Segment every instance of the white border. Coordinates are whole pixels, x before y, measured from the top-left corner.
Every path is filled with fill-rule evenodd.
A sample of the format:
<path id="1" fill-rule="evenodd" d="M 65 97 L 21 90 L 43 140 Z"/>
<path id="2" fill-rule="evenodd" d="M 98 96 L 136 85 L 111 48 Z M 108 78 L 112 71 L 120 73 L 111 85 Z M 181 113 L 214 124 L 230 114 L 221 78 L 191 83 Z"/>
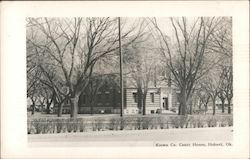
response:
<path id="1" fill-rule="evenodd" d="M 200 2 L 196 1 L 192 2 L 179 1 L 175 2 L 165 2 L 161 1 L 155 2 L 142 2 L 138 1 L 134 2 L 127 2 L 123 1 L 117 2 L 100 2 L 95 1 L 91 2 L 32 2 L 2 2 L 1 7 L 1 91 L 1 154 L 3 158 L 43 158 L 47 157 L 54 158 L 88 158 L 92 157 L 99 158 L 172 158 L 245 158 L 249 157 L 249 47 L 249 41 L 248 40 L 249 30 L 248 1 L 224 1 Z M 172 16 L 233 16 L 233 46 L 234 56 L 233 60 L 234 64 L 234 144 L 232 148 L 225 147 L 219 148 L 215 147 L 205 148 L 195 148 L 191 147 L 185 148 L 178 147 L 178 148 L 155 147 L 151 148 L 135 147 L 125 147 L 121 148 L 115 147 L 107 148 L 103 147 L 85 148 L 80 147 L 40 148 L 31 148 L 27 146 L 26 123 L 26 77 L 25 30 L 25 17 L 45 17 L 44 16 L 55 17 L 92 16 L 124 16 L 128 17 L 149 16 L 159 16 L 163 17 Z"/>

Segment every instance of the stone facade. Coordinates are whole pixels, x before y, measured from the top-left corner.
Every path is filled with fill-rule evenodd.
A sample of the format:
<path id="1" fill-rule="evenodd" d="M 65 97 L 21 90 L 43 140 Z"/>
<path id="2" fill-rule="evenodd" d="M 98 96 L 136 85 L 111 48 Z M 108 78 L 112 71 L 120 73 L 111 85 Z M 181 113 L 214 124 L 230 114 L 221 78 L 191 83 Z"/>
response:
<path id="1" fill-rule="evenodd" d="M 137 114 L 142 112 L 142 108 L 140 108 L 138 107 L 137 94 L 137 88 L 126 88 L 125 108 L 124 111 L 125 114 Z M 160 89 L 158 88 L 149 88 L 148 91 L 146 99 L 146 114 L 155 113 L 156 113 L 157 109 L 160 109 Z"/>

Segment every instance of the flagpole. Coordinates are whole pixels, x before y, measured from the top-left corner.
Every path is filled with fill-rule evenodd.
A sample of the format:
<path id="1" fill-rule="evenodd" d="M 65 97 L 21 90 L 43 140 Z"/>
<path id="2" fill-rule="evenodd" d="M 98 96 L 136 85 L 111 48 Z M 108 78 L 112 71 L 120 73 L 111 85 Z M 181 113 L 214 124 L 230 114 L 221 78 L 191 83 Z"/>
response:
<path id="1" fill-rule="evenodd" d="M 120 21 L 120 17 L 118 17 L 118 22 L 119 38 L 119 46 L 120 62 L 120 90 L 121 94 L 120 92 L 121 96 L 121 107 L 120 116 L 123 117 L 123 111 L 124 105 L 123 107 L 124 103 L 124 98 L 122 97 L 124 97 L 123 93 L 124 95 L 123 88 L 123 59 L 121 47 L 121 32 Z"/>

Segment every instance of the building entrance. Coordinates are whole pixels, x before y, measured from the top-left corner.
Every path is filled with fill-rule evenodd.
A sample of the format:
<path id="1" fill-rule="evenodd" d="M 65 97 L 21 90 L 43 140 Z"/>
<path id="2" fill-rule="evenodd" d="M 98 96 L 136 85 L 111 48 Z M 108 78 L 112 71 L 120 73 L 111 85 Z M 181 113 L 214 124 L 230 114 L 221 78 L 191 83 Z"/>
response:
<path id="1" fill-rule="evenodd" d="M 163 107 L 165 110 L 169 110 L 168 99 L 168 97 L 164 97 L 163 100 Z"/>

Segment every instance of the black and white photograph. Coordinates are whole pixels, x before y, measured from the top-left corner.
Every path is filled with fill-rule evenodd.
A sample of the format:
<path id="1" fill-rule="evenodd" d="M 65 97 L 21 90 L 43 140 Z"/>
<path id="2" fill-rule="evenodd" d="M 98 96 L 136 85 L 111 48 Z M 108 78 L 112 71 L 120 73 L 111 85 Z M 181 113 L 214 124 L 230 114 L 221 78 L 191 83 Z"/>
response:
<path id="1" fill-rule="evenodd" d="M 26 33 L 27 61 L 27 98 L 28 132 L 29 141 L 120 141 L 124 140 L 131 141 L 206 140 L 204 141 L 222 140 L 231 141 L 233 132 L 233 81 L 232 48 L 232 17 L 175 17 L 153 18 L 105 17 L 44 18 L 31 18 L 27 19 Z"/>
<path id="2" fill-rule="evenodd" d="M 177 2 L 116 2 L 83 2 L 50 4 L 28 2 L 28 6 L 5 3 L 3 12 L 9 17 L 0 21 L 7 22 L 3 27 L 3 55 L 1 69 L 3 69 L 1 96 L 5 105 L 1 108 L 2 120 L 1 136 L 5 158 L 103 158 L 163 158 L 167 157 L 182 158 L 192 157 L 206 158 L 207 154 L 214 158 L 223 158 L 227 157 L 238 158 L 249 156 L 249 97 L 249 41 L 247 37 L 246 10 L 245 3 L 243 1 L 236 4 L 229 2 L 186 2 L 186 7 Z M 25 10 L 18 15 L 9 13 L 17 8 Z"/>

